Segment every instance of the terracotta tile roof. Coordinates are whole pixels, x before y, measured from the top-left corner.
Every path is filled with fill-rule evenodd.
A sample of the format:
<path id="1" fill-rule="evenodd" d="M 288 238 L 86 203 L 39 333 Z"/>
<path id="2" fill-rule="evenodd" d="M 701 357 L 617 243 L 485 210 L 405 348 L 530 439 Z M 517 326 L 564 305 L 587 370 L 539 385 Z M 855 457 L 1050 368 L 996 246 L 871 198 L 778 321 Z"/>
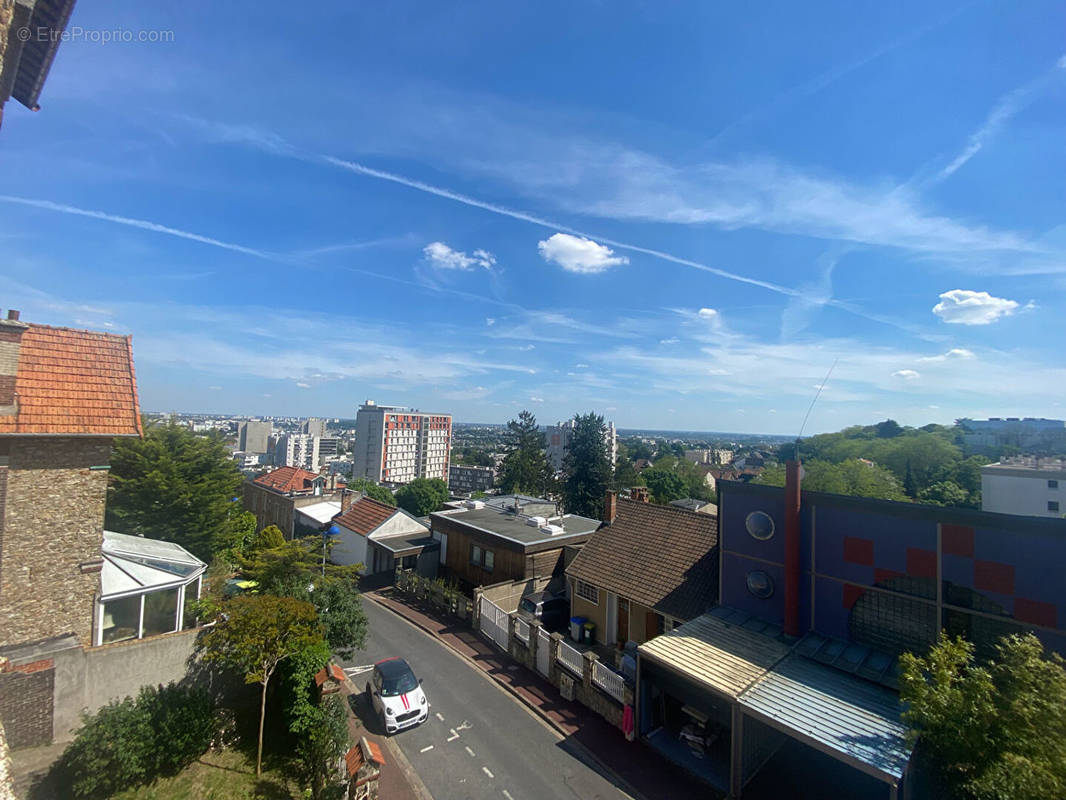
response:
<path id="1" fill-rule="evenodd" d="M 362 745 L 365 743 L 366 748 L 368 751 L 370 761 L 380 766 L 385 764 L 380 746 L 375 742 L 362 737 L 345 755 L 345 760 L 349 778 L 354 777 L 364 762 L 364 754 Z"/>
<path id="2" fill-rule="evenodd" d="M 669 506 L 660 506 L 619 498 L 615 520 L 612 524 L 603 526 L 594 533 L 566 570 L 568 575 L 623 596 L 671 617 L 687 620 L 697 617 L 717 602 L 718 584 L 718 522 L 716 517 Z"/>
<path id="3" fill-rule="evenodd" d="M 283 493 L 290 492 L 308 491 L 312 488 L 311 481 L 318 477 L 318 474 L 296 467 L 285 466 L 259 476 L 253 482 L 257 485 Z"/>
<path id="4" fill-rule="evenodd" d="M 15 384 L 18 412 L 12 415 L 0 415 L 0 434 L 66 434 L 112 436 L 140 436 L 142 432 L 132 350 L 131 337 L 99 332 L 29 324 L 19 338 L 19 353 Z"/>
<path id="5" fill-rule="evenodd" d="M 352 503 L 348 511 L 335 518 L 334 522 L 362 535 L 368 535 L 379 527 L 394 514 L 399 510 L 369 497 L 364 497 Z"/>
<path id="6" fill-rule="evenodd" d="M 327 667 L 324 667 L 315 674 L 315 679 L 316 685 L 320 687 L 327 679 L 331 679 L 339 683 L 343 683 L 346 676 L 342 669 L 337 664 L 330 662 Z"/>

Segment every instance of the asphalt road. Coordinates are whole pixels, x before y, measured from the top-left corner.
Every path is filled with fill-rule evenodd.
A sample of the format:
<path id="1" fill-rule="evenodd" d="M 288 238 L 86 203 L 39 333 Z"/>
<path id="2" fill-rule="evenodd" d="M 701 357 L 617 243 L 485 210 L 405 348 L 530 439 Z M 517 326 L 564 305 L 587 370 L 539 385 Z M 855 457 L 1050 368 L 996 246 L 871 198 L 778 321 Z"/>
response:
<path id="1" fill-rule="evenodd" d="M 583 762 L 561 736 L 486 675 L 432 637 L 367 598 L 362 599 L 370 624 L 367 646 L 343 666 L 368 665 L 390 656 L 405 657 L 423 684 L 431 708 L 427 723 L 395 734 L 391 741 L 400 747 L 429 791 L 439 800 L 576 800 L 620 800 L 627 797 L 592 766 Z M 382 733 L 381 720 L 371 719 L 365 697 L 357 706 L 369 730 Z M 362 689 L 369 679 L 369 672 L 351 676 L 356 686 Z"/>

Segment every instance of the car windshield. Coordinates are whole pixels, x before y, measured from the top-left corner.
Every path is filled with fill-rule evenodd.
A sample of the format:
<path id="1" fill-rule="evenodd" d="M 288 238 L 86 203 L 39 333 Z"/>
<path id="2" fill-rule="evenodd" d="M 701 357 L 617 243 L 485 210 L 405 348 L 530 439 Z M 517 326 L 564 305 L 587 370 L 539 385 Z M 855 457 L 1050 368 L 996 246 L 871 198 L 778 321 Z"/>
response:
<path id="1" fill-rule="evenodd" d="M 521 600 L 520 605 L 520 609 L 534 615 L 536 614 L 537 607 L 535 602 L 527 598 Z"/>
<path id="2" fill-rule="evenodd" d="M 413 690 L 417 687 L 418 683 L 412 671 L 408 670 L 394 675 L 387 676 L 383 676 L 381 694 L 385 697 L 390 697 L 405 694 Z"/>

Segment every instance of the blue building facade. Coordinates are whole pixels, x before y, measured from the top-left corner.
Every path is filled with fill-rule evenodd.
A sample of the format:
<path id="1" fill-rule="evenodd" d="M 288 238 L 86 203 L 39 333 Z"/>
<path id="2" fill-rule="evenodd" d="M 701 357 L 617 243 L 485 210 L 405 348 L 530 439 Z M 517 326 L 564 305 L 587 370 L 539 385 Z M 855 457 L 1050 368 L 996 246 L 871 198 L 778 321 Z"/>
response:
<path id="1" fill-rule="evenodd" d="M 1029 517 L 803 492 L 800 513 L 799 613 L 801 634 L 809 631 L 891 652 L 922 651 L 934 642 L 940 628 L 973 641 L 985 655 L 1000 636 L 1031 629 L 1048 648 L 1066 654 L 1066 520 Z M 785 623 L 785 494 L 782 488 L 723 481 L 719 483 L 720 603 L 778 625 Z"/>

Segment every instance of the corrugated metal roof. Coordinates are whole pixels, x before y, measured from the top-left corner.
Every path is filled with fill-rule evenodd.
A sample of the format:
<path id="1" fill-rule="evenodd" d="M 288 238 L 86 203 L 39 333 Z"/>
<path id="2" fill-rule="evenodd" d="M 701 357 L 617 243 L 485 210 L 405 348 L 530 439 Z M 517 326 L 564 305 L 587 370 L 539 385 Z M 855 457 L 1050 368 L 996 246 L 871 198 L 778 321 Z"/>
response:
<path id="1" fill-rule="evenodd" d="M 710 614 L 705 614 L 665 634 L 654 638 L 639 647 L 639 654 L 669 666 L 673 670 L 734 699 L 790 652 L 788 646 L 771 638 L 725 622 Z"/>
<path id="2" fill-rule="evenodd" d="M 900 720 L 901 706 L 895 694 L 889 690 L 814 662 L 793 653 L 775 666 L 739 697 L 738 701 L 745 712 L 763 720 L 804 742 L 882 780 L 894 783 L 902 777 L 910 756 L 905 737 L 905 728 Z"/>

